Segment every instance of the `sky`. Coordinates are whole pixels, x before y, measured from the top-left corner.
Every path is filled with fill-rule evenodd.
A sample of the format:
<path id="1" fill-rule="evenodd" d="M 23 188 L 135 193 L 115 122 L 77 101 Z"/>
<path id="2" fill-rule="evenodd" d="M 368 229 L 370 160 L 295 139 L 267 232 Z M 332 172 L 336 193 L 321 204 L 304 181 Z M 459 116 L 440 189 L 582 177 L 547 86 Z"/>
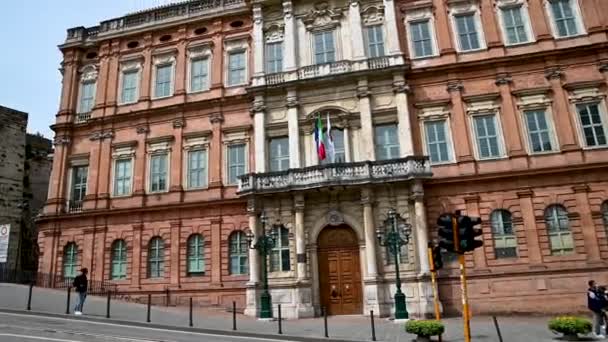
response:
<path id="1" fill-rule="evenodd" d="M 61 76 L 59 69 L 62 55 L 56 46 L 65 41 L 67 28 L 79 26 L 94 26 L 103 20 L 121 16 L 130 12 L 171 2 L 167 0 L 5 0 L 0 0 L 0 62 L 0 105 L 29 113 L 28 133 L 41 133 L 49 139 L 53 139 L 53 133 L 49 126 L 53 124 L 57 113 L 61 87 Z"/>

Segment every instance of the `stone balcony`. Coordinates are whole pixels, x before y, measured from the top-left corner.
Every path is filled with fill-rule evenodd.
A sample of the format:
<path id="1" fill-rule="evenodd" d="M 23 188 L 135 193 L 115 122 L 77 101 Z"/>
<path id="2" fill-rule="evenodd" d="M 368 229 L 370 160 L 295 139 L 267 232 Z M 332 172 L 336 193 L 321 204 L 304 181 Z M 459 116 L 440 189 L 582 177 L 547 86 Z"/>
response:
<path id="1" fill-rule="evenodd" d="M 322 165 L 295 169 L 290 169 L 285 171 L 264 173 L 251 173 L 240 177 L 237 193 L 241 195 L 261 194 L 294 191 L 302 191 L 331 186 L 350 186 L 397 182 L 415 179 L 429 179 L 432 175 L 430 163 L 427 157 L 407 157 L 405 158 L 371 162 L 371 161 Z"/>
<path id="2" fill-rule="evenodd" d="M 395 56 L 390 56 L 376 57 L 358 61 L 345 60 L 329 63 L 310 65 L 301 67 L 297 70 L 254 76 L 252 80 L 252 86 L 271 86 L 293 81 L 311 79 L 315 78 L 369 70 L 383 69 L 391 67 L 404 65 L 404 59 L 400 54 Z"/>
<path id="3" fill-rule="evenodd" d="M 78 43 L 143 29 L 154 26 L 186 21 L 206 16 L 224 15 L 232 10 L 239 9 L 246 10 L 246 0 L 191 0 L 157 7 L 129 14 L 122 17 L 103 21 L 97 26 L 87 28 L 83 27 L 75 27 L 67 30 L 67 36 L 65 44 Z"/>

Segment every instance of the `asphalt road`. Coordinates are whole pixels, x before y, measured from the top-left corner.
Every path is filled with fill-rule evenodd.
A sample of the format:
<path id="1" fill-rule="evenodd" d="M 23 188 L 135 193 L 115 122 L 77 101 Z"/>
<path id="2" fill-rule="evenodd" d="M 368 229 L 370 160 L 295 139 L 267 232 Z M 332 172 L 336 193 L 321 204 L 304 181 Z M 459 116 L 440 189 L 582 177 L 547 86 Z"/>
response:
<path id="1" fill-rule="evenodd" d="M 242 342 L 246 341 L 263 342 L 270 342 L 279 340 L 231 336 L 171 331 L 153 328 L 134 327 L 105 323 L 88 322 L 79 320 L 15 314 L 0 313 L 0 342 L 38 342 L 42 341 L 59 342 L 180 342 Z"/>

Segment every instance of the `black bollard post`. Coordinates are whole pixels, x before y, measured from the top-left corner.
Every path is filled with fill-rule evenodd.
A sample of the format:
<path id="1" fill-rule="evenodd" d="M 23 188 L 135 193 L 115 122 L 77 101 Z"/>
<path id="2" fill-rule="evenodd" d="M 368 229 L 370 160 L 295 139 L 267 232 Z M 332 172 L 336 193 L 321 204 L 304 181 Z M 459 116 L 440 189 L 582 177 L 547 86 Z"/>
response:
<path id="1" fill-rule="evenodd" d="M 278 304 L 278 334 L 282 334 L 282 317 L 281 308 L 281 304 Z"/>
<path id="2" fill-rule="evenodd" d="M 503 342 L 503 339 L 501 333 L 496 316 L 492 316 L 493 320 L 497 333 L 498 337 L 500 342 Z"/>
<path id="3" fill-rule="evenodd" d="M 148 294 L 147 312 L 147 322 L 150 323 L 151 321 L 151 294 Z"/>
<path id="4" fill-rule="evenodd" d="M 376 338 L 375 326 L 374 321 L 374 312 L 372 309 L 370 312 L 371 327 L 372 335 L 372 341 L 377 341 Z"/>
<path id="5" fill-rule="evenodd" d="M 110 318 L 110 312 L 111 296 L 111 292 L 109 289 L 107 293 L 106 311 L 106 318 Z"/>
<path id="6" fill-rule="evenodd" d="M 70 301 L 71 291 L 71 287 L 68 287 L 67 290 L 67 297 L 66 310 L 65 314 L 67 315 L 70 314 Z"/>
<path id="7" fill-rule="evenodd" d="M 324 337 L 328 338 L 329 337 L 328 332 L 327 312 L 327 311 L 325 307 L 322 307 L 323 314 L 324 318 Z"/>
<path id="8" fill-rule="evenodd" d="M 193 327 L 193 301 L 192 297 L 190 297 L 189 302 L 189 326 L 192 327 Z"/>
<path id="9" fill-rule="evenodd" d="M 168 287 L 166 289 L 166 307 L 168 307 L 170 302 L 170 291 Z"/>
<path id="10" fill-rule="evenodd" d="M 29 287 L 29 291 L 27 305 L 27 310 L 30 311 L 31 311 L 31 306 L 32 294 L 34 285 L 32 282 Z"/>
<path id="11" fill-rule="evenodd" d="M 233 301 L 232 311 L 233 315 L 233 326 L 232 330 L 236 331 L 237 330 L 236 317 L 236 303 L 237 302 Z"/>

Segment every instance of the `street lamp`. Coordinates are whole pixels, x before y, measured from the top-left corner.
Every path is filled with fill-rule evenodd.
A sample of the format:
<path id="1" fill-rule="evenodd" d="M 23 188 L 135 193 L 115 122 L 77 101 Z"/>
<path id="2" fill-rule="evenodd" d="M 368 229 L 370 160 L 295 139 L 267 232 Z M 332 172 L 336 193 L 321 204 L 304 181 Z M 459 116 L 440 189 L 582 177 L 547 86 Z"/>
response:
<path id="1" fill-rule="evenodd" d="M 247 235 L 247 239 L 249 248 L 258 250 L 262 258 L 263 291 L 260 297 L 261 307 L 259 318 L 267 319 L 272 318 L 273 315 L 271 301 L 271 296 L 268 290 L 268 281 L 267 258 L 268 254 L 270 254 L 275 245 L 277 237 L 277 231 L 271 226 L 267 225 L 268 220 L 265 212 L 261 212 L 260 219 L 262 226 L 261 235 L 256 238 L 252 231 L 250 230 Z M 251 243 L 255 240 L 255 243 Z"/>
<path id="2" fill-rule="evenodd" d="M 395 306 L 395 319 L 408 319 L 408 313 L 406 307 L 405 296 L 401 289 L 401 282 L 399 270 L 399 258 L 401 247 L 407 245 L 409 242 L 412 231 L 411 226 L 395 210 L 391 208 L 388 213 L 388 217 L 384 222 L 384 230 L 378 229 L 376 230 L 376 234 L 379 244 L 387 247 L 394 257 L 396 280 L 396 292 L 394 296 Z"/>

